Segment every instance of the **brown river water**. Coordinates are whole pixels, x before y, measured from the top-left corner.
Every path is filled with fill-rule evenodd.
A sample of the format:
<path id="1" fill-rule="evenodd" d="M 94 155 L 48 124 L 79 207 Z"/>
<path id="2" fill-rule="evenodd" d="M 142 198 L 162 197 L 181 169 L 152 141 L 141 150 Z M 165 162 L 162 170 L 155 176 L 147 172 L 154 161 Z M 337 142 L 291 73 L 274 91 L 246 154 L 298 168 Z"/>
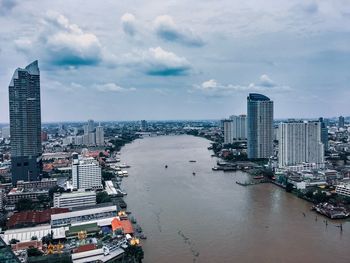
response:
<path id="1" fill-rule="evenodd" d="M 128 178 L 123 179 L 122 187 L 129 193 L 125 199 L 129 209 L 136 218 L 148 239 L 142 242 L 145 254 L 144 263 L 163 262 L 169 263 L 188 262 L 259 262 L 263 263 L 278 262 L 288 263 L 301 262 L 350 262 L 350 224 L 343 221 L 343 232 L 337 226 L 339 221 L 328 221 L 328 227 L 325 223 L 325 218 L 310 211 L 310 204 L 274 185 L 264 184 L 245 187 L 237 185 L 235 181 L 245 181 L 248 175 L 242 172 L 233 172 L 211 171 L 216 162 L 216 158 L 211 157 L 212 152 L 206 149 L 210 144 L 207 139 L 183 135 L 181 136 L 164 136 L 139 139 L 125 146 L 121 152 L 121 160 L 131 165 Z M 196 163 L 188 162 L 195 159 Z"/>

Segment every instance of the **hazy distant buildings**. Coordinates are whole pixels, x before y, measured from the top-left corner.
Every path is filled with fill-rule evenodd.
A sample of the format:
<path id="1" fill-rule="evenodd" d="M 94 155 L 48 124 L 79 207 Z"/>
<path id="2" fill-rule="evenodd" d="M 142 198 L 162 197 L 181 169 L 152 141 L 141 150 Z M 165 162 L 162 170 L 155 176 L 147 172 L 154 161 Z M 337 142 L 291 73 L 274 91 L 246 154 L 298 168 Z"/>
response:
<path id="1" fill-rule="evenodd" d="M 16 69 L 9 85 L 9 106 L 10 124 L 11 146 L 12 178 L 14 184 L 19 180 L 31 181 L 36 180 L 40 180 L 41 166 L 41 156 L 42 152 L 41 139 L 41 119 L 40 96 L 40 73 L 37 60 L 35 61 L 23 69 L 21 68 Z"/>
<path id="2" fill-rule="evenodd" d="M 147 121 L 145 120 L 141 120 L 140 127 L 141 131 L 143 131 L 147 130 L 148 126 Z"/>
<path id="3" fill-rule="evenodd" d="M 1 132 L 1 137 L 4 138 L 9 138 L 10 136 L 10 127 L 8 126 L 4 127 L 2 127 Z"/>
<path id="4" fill-rule="evenodd" d="M 321 122 L 311 122 L 291 121 L 293 122 L 281 123 L 279 125 L 279 142 L 278 163 L 280 168 L 288 166 L 292 166 L 305 163 L 314 163 L 316 168 L 324 168 L 324 146 L 321 140 Z"/>
<path id="5" fill-rule="evenodd" d="M 248 158 L 269 158 L 273 153 L 273 102 L 267 97 L 261 94 L 251 93 L 247 98 L 247 132 Z"/>
<path id="6" fill-rule="evenodd" d="M 345 118 L 343 116 L 339 116 L 338 121 L 338 127 L 340 128 L 344 128 L 345 126 Z"/>
<path id="7" fill-rule="evenodd" d="M 95 129 L 94 121 L 89 119 L 88 123 L 83 126 L 84 131 L 84 135 L 76 135 L 78 133 L 77 130 L 72 131 L 75 135 L 71 136 L 68 136 L 63 139 L 63 145 L 71 145 L 69 144 L 75 145 L 96 146 L 103 146 L 104 144 L 104 132 L 103 125 L 102 127 L 100 123 Z"/>
<path id="8" fill-rule="evenodd" d="M 96 140 L 96 145 L 100 146 L 104 145 L 104 131 L 103 127 L 99 124 L 100 125 L 96 127 L 95 138 L 96 136 L 95 142 Z"/>
<path id="9" fill-rule="evenodd" d="M 84 158 L 76 156 L 73 159 L 72 169 L 72 173 L 73 189 L 102 189 L 101 168 L 95 159 L 91 157 L 89 158 Z"/>

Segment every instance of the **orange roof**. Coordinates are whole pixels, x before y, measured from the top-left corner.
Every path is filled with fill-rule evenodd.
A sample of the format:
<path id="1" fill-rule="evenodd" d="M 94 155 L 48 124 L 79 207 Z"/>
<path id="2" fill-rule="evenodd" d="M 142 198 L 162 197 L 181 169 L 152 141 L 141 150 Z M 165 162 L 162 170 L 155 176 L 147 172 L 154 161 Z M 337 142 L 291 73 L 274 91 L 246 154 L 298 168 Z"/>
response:
<path id="1" fill-rule="evenodd" d="M 112 227 L 113 232 L 114 231 L 118 229 L 122 228 L 121 222 L 118 218 L 114 218 L 111 223 Z"/>
<path id="2" fill-rule="evenodd" d="M 124 234 L 133 234 L 134 232 L 132 224 L 130 221 L 131 220 L 121 220 L 120 222 L 123 229 Z"/>

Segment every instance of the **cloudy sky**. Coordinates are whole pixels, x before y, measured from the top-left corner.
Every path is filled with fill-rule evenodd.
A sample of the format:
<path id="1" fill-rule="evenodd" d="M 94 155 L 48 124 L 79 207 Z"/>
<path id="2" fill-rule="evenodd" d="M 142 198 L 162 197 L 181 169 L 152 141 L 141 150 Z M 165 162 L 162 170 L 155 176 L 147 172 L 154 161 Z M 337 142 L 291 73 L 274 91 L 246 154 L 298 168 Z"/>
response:
<path id="1" fill-rule="evenodd" d="M 263 93 L 275 101 L 275 118 L 350 115 L 350 6 L 349 1 L 270 0 L 266 1 L 254 0 L 239 1 L 233 0 L 131 0 L 127 1 L 67 0 L 53 1 L 28 0 L 24 1 L 0 0 L 0 122 L 8 122 L 8 85 L 16 67 L 24 67 L 32 61 L 38 59 L 41 73 L 42 121 L 85 120 L 91 118 L 98 120 L 115 120 L 198 119 L 219 118 L 246 112 L 246 97 L 249 92 Z"/>

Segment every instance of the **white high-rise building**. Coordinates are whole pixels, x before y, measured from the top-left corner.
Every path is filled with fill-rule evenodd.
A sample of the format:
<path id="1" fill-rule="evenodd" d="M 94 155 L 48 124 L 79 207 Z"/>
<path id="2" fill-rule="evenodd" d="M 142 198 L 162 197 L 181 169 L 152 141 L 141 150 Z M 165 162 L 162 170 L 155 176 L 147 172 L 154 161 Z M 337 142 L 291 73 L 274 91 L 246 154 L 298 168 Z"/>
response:
<path id="1" fill-rule="evenodd" d="M 233 142 L 233 124 L 232 126 L 233 121 L 231 120 L 224 120 L 223 122 L 224 138 L 224 144 L 234 143 Z"/>
<path id="2" fill-rule="evenodd" d="M 101 172 L 101 168 L 96 160 L 92 157 L 88 158 L 84 158 L 80 157 L 77 159 L 73 159 L 72 170 L 73 189 L 101 189 L 102 187 Z"/>
<path id="3" fill-rule="evenodd" d="M 247 138 L 247 132 L 246 125 L 247 127 L 246 115 L 242 115 L 236 116 L 232 115 L 231 117 L 230 115 L 230 120 L 232 120 L 232 132 L 233 140 L 246 140 Z"/>
<path id="4" fill-rule="evenodd" d="M 99 124 L 100 125 L 96 127 L 96 145 L 100 146 L 103 145 L 104 145 L 104 131 L 103 127 Z"/>
<path id="5" fill-rule="evenodd" d="M 296 165 L 304 163 L 312 163 L 316 164 L 316 168 L 324 168 L 324 146 L 321 140 L 321 122 L 300 122 L 292 121 L 294 122 L 281 123 L 279 124 L 278 133 L 279 147 L 278 158 L 279 168 Z"/>

